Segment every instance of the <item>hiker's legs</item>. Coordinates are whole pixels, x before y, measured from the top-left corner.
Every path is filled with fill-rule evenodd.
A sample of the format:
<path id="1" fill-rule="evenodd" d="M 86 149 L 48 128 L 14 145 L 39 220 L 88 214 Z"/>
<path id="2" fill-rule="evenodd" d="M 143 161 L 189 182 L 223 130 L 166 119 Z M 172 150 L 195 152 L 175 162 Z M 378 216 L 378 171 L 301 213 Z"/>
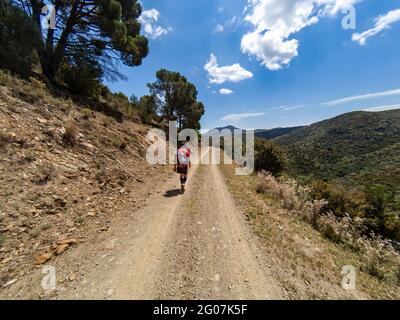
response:
<path id="1" fill-rule="evenodd" d="M 187 175 L 185 174 L 181 174 L 180 177 L 181 187 L 181 191 L 183 192 L 185 191 L 185 187 L 187 180 Z"/>

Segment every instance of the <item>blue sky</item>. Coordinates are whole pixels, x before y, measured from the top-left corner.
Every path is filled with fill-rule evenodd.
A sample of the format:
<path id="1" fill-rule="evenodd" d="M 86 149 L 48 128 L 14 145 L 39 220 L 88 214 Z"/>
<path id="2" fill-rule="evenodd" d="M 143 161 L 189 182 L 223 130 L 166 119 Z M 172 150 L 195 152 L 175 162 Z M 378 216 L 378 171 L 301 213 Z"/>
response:
<path id="1" fill-rule="evenodd" d="M 215 1 L 193 0 L 141 0 L 145 13 L 142 20 L 143 30 L 150 39 L 150 53 L 140 67 L 132 68 L 121 66 L 120 70 L 129 79 L 108 84 L 113 91 L 121 91 L 129 96 L 133 94 L 140 96 L 148 93 L 146 83 L 155 81 L 155 74 L 158 69 L 163 68 L 180 72 L 198 87 L 200 100 L 205 104 L 206 112 L 202 120 L 202 128 L 209 128 L 231 124 L 243 128 L 268 128 L 308 124 L 351 111 L 369 109 L 373 111 L 400 107 L 400 0 L 282 0 L 219 0 Z M 351 10 L 352 4 L 356 15 L 356 30 L 343 29 L 342 20 L 346 15 L 341 9 Z M 211 55 L 217 59 L 210 62 Z"/>

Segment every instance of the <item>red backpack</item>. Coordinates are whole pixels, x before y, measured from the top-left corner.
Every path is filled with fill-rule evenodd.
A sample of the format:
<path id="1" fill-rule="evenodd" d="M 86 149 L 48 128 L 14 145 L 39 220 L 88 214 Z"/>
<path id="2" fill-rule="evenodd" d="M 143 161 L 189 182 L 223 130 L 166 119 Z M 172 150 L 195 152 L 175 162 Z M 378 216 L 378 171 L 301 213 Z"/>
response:
<path id="1" fill-rule="evenodd" d="M 190 150 L 187 146 L 183 145 L 177 152 L 177 162 L 178 166 L 188 166 L 190 162 Z"/>

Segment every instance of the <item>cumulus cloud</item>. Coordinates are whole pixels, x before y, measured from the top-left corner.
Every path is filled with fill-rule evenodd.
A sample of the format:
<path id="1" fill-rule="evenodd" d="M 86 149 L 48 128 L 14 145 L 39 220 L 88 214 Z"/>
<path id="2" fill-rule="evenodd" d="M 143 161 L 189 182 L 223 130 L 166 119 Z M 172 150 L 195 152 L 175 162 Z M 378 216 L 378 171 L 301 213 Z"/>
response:
<path id="1" fill-rule="evenodd" d="M 399 89 L 389 90 L 380 92 L 363 94 L 364 95 L 359 95 L 348 97 L 343 98 L 323 103 L 325 105 L 332 106 L 359 101 L 372 99 L 385 97 L 394 96 L 400 95 L 400 87 Z"/>
<path id="2" fill-rule="evenodd" d="M 248 22 L 253 25 L 253 30 L 243 36 L 241 43 L 242 52 L 255 57 L 265 66 L 271 70 L 278 70 L 290 63 L 292 59 L 298 56 L 299 41 L 296 39 L 289 39 L 293 35 L 297 33 L 306 27 L 316 24 L 322 17 L 335 15 L 339 11 L 346 9 L 363 0 L 248 0 L 245 19 Z"/>
<path id="3" fill-rule="evenodd" d="M 158 21 L 160 14 L 158 10 L 154 9 L 149 9 L 151 10 L 144 10 L 138 20 L 141 24 L 143 28 L 145 35 L 153 39 L 156 39 L 168 33 L 168 30 L 160 26 L 156 25 Z"/>
<path id="4" fill-rule="evenodd" d="M 219 91 L 220 94 L 223 95 L 230 95 L 234 94 L 234 91 L 230 90 L 232 89 L 221 88 Z"/>
<path id="5" fill-rule="evenodd" d="M 219 66 L 218 61 L 215 55 L 211 54 L 209 61 L 205 64 L 204 69 L 208 72 L 208 76 L 210 83 L 215 84 L 222 84 L 226 82 L 239 82 L 253 77 L 252 73 L 246 70 L 237 63 L 230 66 Z"/>
<path id="6" fill-rule="evenodd" d="M 253 117 L 261 116 L 265 114 L 266 113 L 243 113 L 239 114 L 230 114 L 223 117 L 223 118 L 219 120 L 222 121 L 233 123 L 236 123 L 243 119 Z"/>
<path id="7" fill-rule="evenodd" d="M 375 23 L 374 27 L 361 33 L 354 33 L 352 36 L 352 40 L 359 43 L 362 46 L 366 44 L 368 38 L 369 38 L 378 34 L 384 30 L 388 29 L 392 26 L 391 25 L 399 21 L 400 21 L 400 9 L 396 9 L 398 10 L 393 10 L 388 12 L 387 14 L 378 16 L 374 21 Z"/>

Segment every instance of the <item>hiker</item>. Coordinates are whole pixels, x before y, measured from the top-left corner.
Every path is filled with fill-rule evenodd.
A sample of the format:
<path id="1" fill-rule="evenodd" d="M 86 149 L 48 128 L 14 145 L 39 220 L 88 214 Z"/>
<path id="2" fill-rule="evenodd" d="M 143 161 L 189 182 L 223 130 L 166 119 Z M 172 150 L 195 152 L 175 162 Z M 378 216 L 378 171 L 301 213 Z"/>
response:
<path id="1" fill-rule="evenodd" d="M 186 137 L 186 142 L 181 142 L 181 145 L 177 152 L 177 163 L 174 167 L 174 171 L 180 174 L 181 190 L 182 195 L 185 191 L 185 187 L 187 180 L 188 175 L 188 171 L 191 166 L 190 155 L 190 149 L 188 145 L 190 141 L 190 137 Z"/>

